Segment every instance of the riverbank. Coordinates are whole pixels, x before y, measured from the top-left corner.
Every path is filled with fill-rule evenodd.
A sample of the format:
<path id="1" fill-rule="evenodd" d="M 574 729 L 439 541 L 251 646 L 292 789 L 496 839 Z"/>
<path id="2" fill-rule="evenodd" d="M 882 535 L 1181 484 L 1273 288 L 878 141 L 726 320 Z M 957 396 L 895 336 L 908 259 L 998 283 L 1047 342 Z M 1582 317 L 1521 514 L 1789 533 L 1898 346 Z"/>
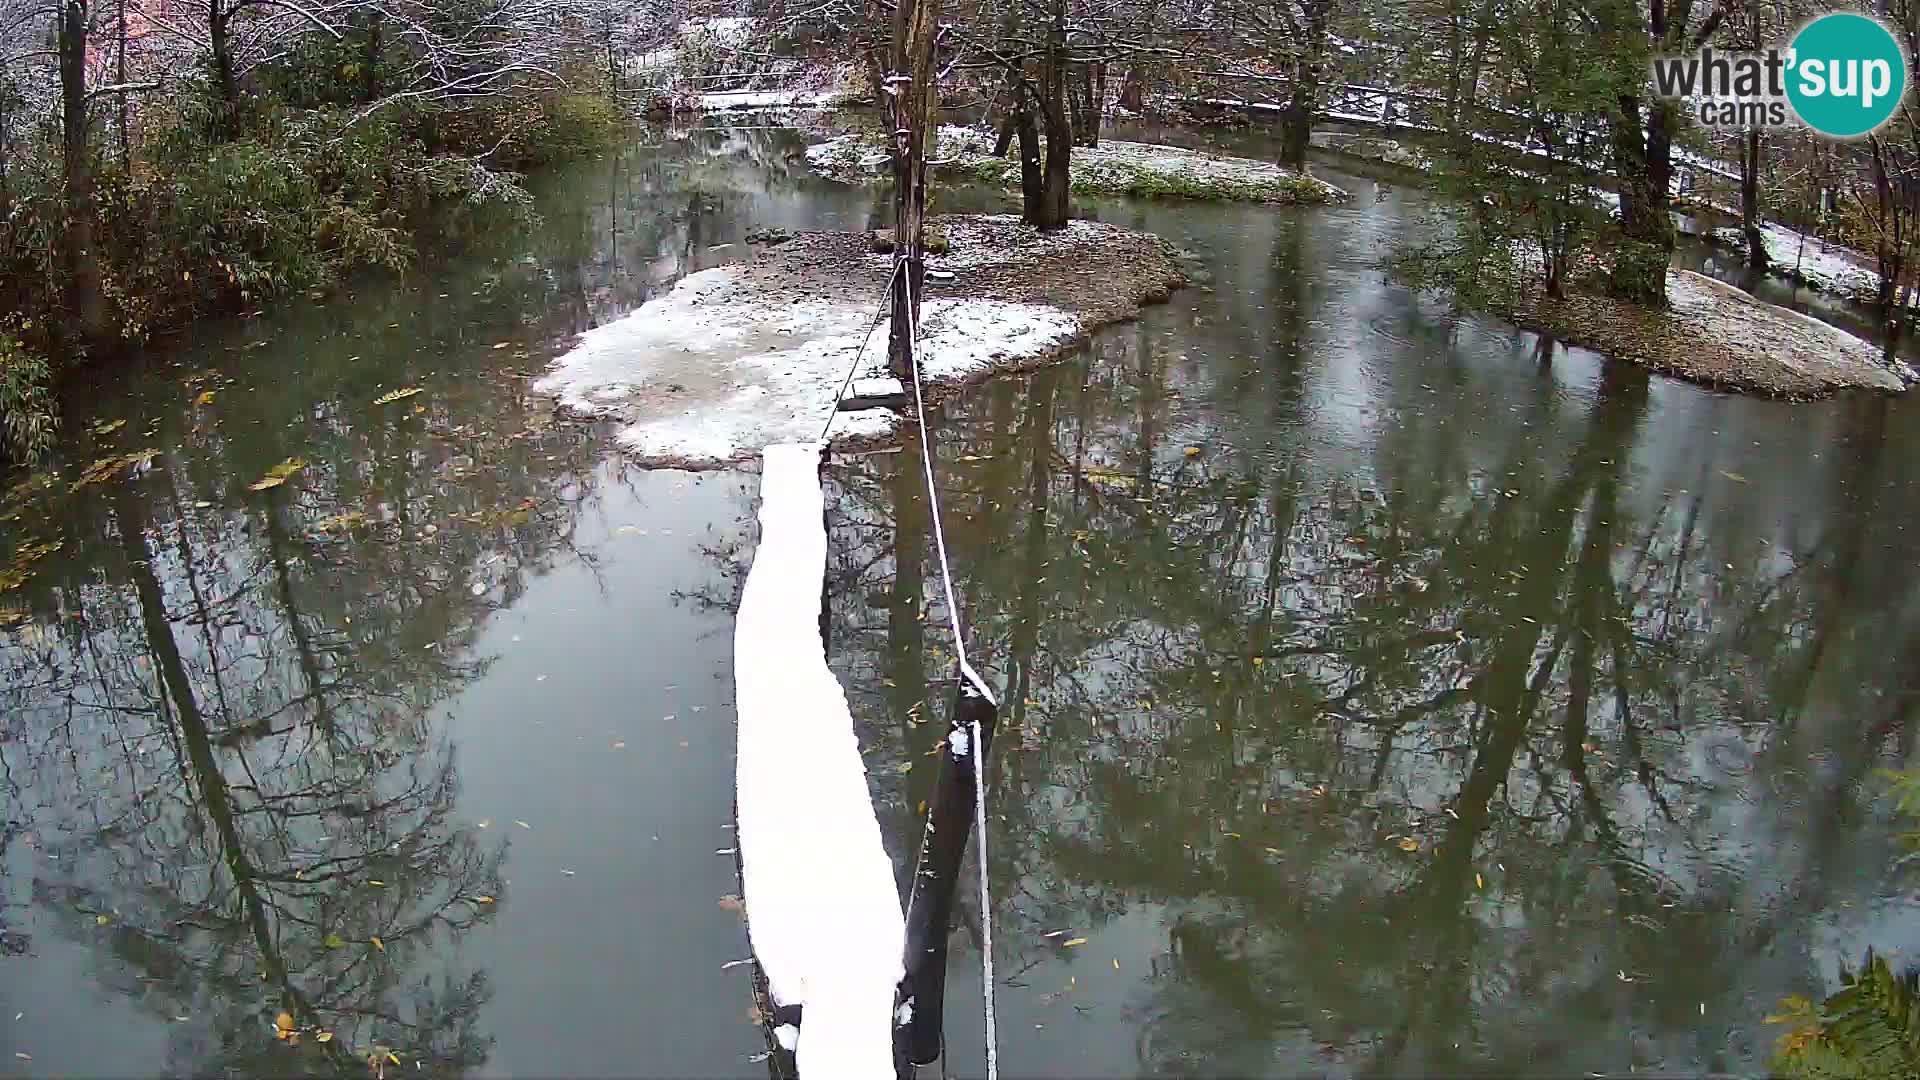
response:
<path id="1" fill-rule="evenodd" d="M 1761 226 L 1761 238 L 1768 260 L 1768 273 L 1817 291 L 1864 305 L 1877 305 L 1881 277 L 1868 254 L 1806 234 L 1780 224 L 1770 223 Z M 1743 229 L 1734 226 L 1710 230 L 1704 237 L 1712 244 L 1744 255 L 1748 248 Z"/>
<path id="2" fill-rule="evenodd" d="M 878 380 L 877 392 L 899 389 L 885 380 L 887 321 L 874 322 L 893 262 L 866 233 L 806 232 L 761 248 L 746 262 L 696 272 L 624 318 L 586 332 L 533 387 L 572 413 L 617 421 L 621 446 L 644 465 L 710 469 L 748 460 L 768 443 L 817 440 L 832 419 L 830 441 L 841 446 L 879 444 L 902 428 L 903 416 L 887 408 L 835 413 L 840 388 L 848 376 Z M 1076 221 L 1058 232 L 1041 233 L 1006 215 L 933 218 L 949 249 L 928 259 L 929 280 L 920 323 L 923 371 L 934 401 L 992 375 L 1041 367 L 1106 325 L 1130 318 L 1186 281 L 1168 244 L 1156 237 L 1098 222 Z"/>
<path id="3" fill-rule="evenodd" d="M 1255 159 L 1224 156 L 1168 145 L 1106 140 L 1095 147 L 1074 147 L 1069 171 L 1074 195 L 1119 195 L 1288 204 L 1327 204 L 1347 201 L 1349 193 L 1322 180 Z M 1014 188 L 1020 184 L 1020 163 L 1016 156 L 995 156 L 993 131 L 948 124 L 940 128 L 932 156 L 936 175 Z M 846 183 L 873 183 L 888 179 L 885 134 L 876 130 L 843 133 L 806 149 L 806 160 L 815 173 Z"/>
<path id="4" fill-rule="evenodd" d="M 1716 389 L 1746 392 L 1791 401 L 1815 400 L 1849 388 L 1897 392 L 1907 389 L 1907 378 L 1882 362 L 1879 348 L 1843 330 L 1800 313 L 1756 299 L 1749 293 L 1688 270 L 1668 271 L 1669 311 L 1653 311 L 1616 300 L 1591 287 L 1575 284 L 1564 299 L 1550 299 L 1537 289 L 1523 295 L 1502 314 L 1523 327 L 1682 379 Z"/>

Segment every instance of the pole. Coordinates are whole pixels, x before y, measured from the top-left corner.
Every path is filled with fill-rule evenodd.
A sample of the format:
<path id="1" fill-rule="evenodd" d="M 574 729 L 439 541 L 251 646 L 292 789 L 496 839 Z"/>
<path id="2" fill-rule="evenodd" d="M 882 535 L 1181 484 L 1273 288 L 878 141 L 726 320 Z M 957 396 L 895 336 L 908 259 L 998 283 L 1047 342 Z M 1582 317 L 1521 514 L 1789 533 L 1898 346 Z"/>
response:
<path id="1" fill-rule="evenodd" d="M 967 838 L 975 821 L 976 789 L 975 770 L 989 751 L 997 714 L 993 696 L 962 667 L 934 796 L 929 808 L 922 846 L 917 860 L 907 908 L 905 973 L 899 997 L 902 1004 L 911 1006 L 908 1021 L 895 1027 L 896 1058 L 912 1065 L 928 1065 L 939 1058 L 943 1040 L 944 987 L 953 905 L 962 872 Z M 971 746 L 971 732 L 978 721 L 982 746 Z"/>
<path id="2" fill-rule="evenodd" d="M 938 98 L 933 62 L 940 0 L 900 0 L 895 32 L 894 73 L 887 81 L 894 145 L 895 201 L 894 253 L 896 280 L 908 286 L 894 289 L 889 337 L 889 369 L 902 382 L 911 378 L 910 358 L 912 326 L 917 325 L 924 278 L 924 222 L 926 206 L 926 141 Z"/>

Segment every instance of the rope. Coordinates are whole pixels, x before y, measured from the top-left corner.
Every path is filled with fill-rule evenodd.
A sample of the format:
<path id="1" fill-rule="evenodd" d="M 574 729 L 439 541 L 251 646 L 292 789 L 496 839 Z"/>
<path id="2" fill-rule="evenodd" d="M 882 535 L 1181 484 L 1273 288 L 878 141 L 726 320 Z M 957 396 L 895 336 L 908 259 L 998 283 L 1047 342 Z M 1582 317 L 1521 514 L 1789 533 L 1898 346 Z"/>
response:
<path id="1" fill-rule="evenodd" d="M 929 447 L 925 443 L 926 424 L 919 353 L 919 327 L 911 274 L 900 275 L 906 260 L 896 261 L 896 277 L 904 276 L 909 323 L 908 350 L 913 381 L 916 413 L 923 444 L 922 459 L 934 539 L 950 626 L 961 675 L 972 684 L 972 689 L 993 702 L 993 696 L 967 660 L 953 585 Z M 982 937 L 983 1001 L 987 1079 L 997 1080 L 997 1053 L 991 908 L 989 887 L 984 775 L 985 760 L 982 728 L 976 718 L 971 724 L 970 739 L 976 795 L 975 822 Z"/>
<path id="2" fill-rule="evenodd" d="M 856 350 L 847 373 L 835 396 L 833 408 L 818 440 L 824 451 L 827 436 L 833 421 L 838 416 L 838 407 L 859 368 L 865 350 L 878 326 L 888 313 L 895 284 L 901 276 L 903 263 L 896 260 L 895 269 L 890 275 L 874 319 L 860 345 Z"/>

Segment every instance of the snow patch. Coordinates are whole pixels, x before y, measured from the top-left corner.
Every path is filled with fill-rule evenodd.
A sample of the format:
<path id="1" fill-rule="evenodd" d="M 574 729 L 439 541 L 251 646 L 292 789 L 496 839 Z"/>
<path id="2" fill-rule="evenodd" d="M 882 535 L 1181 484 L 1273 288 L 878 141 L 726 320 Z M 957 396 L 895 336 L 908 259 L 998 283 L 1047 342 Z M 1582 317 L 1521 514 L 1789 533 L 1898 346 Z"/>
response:
<path id="1" fill-rule="evenodd" d="M 890 409 L 836 414 L 837 394 L 851 367 L 884 369 L 887 320 L 874 332 L 864 355 L 856 356 L 875 314 L 870 302 L 816 299 L 771 302 L 750 283 L 748 266 L 732 265 L 692 273 L 668 292 L 620 319 L 590 330 L 533 385 L 576 413 L 623 420 L 619 441 L 641 459 L 698 467 L 742 461 L 763 445 L 819 439 L 832 419 L 831 434 L 842 439 L 885 435 L 901 422 Z M 978 299 L 928 297 L 921 307 L 922 376 L 931 381 L 965 381 L 1000 366 L 1041 359 L 1077 338 L 1080 324 L 1073 314 L 1049 306 Z"/>
<path id="2" fill-rule="evenodd" d="M 951 752 L 956 759 L 961 759 L 967 757 L 970 751 L 970 740 L 968 731 L 963 728 L 956 728 L 949 733 L 948 740 Z"/>
<path id="3" fill-rule="evenodd" d="M 770 91 L 736 91 L 701 94 L 696 97 L 697 108 L 707 112 L 755 109 L 825 109 L 838 104 L 844 96 L 833 91 L 793 90 L 774 90 Z"/>
<path id="4" fill-rule="evenodd" d="M 799 1029 L 791 1024 L 781 1024 L 774 1029 L 775 1040 L 782 1049 L 791 1052 L 797 1047 L 799 1035 Z"/>
<path id="5" fill-rule="evenodd" d="M 889 376 L 854 379 L 850 387 L 850 397 L 881 397 L 906 393 L 905 388 L 899 379 Z"/>
<path id="6" fill-rule="evenodd" d="M 741 598 L 735 629 L 738 833 L 749 936 L 775 1004 L 804 1006 L 804 1029 L 792 1036 L 801 1076 L 891 1079 L 893 998 L 903 972 L 904 922 L 890 860 L 883 846 L 844 692 L 826 664 L 818 623 L 826 550 L 817 442 L 766 446 L 761 481 L 761 537 Z"/>

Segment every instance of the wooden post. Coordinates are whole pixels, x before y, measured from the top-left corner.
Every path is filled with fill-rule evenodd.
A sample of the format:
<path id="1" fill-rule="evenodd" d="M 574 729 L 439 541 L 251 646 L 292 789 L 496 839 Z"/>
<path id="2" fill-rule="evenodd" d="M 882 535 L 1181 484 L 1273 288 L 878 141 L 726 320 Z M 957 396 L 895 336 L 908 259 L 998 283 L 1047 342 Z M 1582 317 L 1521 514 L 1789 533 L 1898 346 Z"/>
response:
<path id="1" fill-rule="evenodd" d="M 933 62 L 940 0 L 899 0 L 895 39 L 894 73 L 888 80 L 891 120 L 893 124 L 896 221 L 893 236 L 896 287 L 893 294 L 888 354 L 890 371 L 904 383 L 912 378 L 910 355 L 912 328 L 917 322 L 924 281 L 924 221 L 926 206 L 926 139 L 935 130 L 932 121 L 938 100 Z"/>
<path id="2" fill-rule="evenodd" d="M 911 1009 L 896 1012 L 910 1018 L 895 1028 L 896 1060 L 920 1066 L 934 1062 L 941 1054 L 947 950 L 955 893 L 962 874 L 966 841 L 975 820 L 976 794 L 975 769 L 986 760 L 998 711 L 993 697 L 968 668 L 962 667 L 939 775 L 915 869 L 907 907 L 905 973 L 898 999 Z M 974 722 L 979 723 L 980 745 L 971 744 Z M 990 904 L 990 897 L 981 896 L 981 905 Z"/>

